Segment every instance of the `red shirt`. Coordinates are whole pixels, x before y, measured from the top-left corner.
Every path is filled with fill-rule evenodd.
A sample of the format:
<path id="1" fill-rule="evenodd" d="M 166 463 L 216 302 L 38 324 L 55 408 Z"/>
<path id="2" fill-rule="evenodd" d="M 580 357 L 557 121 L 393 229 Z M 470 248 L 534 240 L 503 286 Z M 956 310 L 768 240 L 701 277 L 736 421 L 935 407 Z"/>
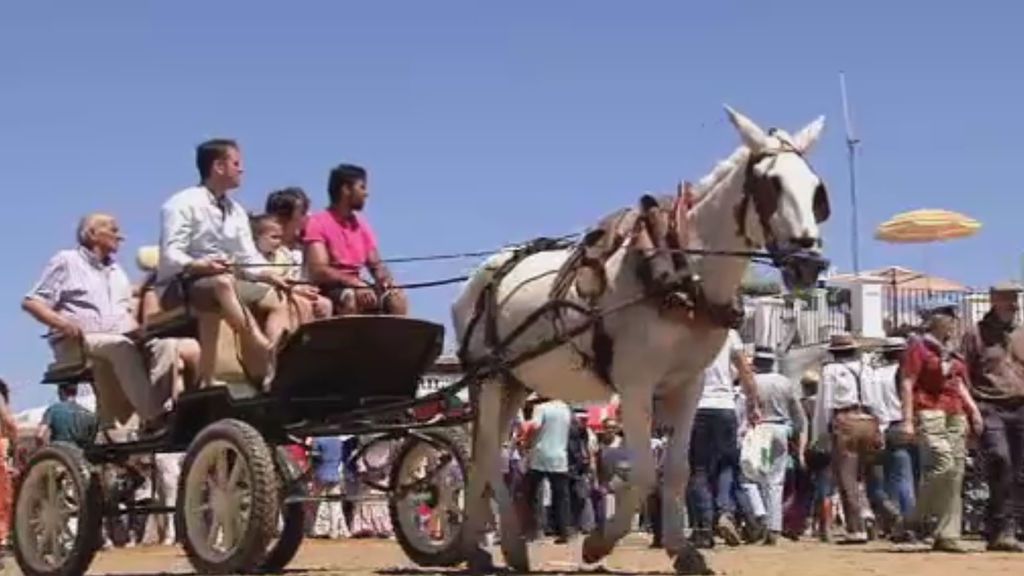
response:
<path id="1" fill-rule="evenodd" d="M 922 338 L 918 338 L 911 343 L 905 354 L 901 371 L 904 378 L 912 378 L 914 382 L 912 392 L 915 411 L 926 410 L 941 410 L 949 414 L 963 414 L 965 410 L 958 388 L 960 382 L 968 382 L 967 368 L 963 361 L 958 356 L 950 356 L 948 374 L 943 373 L 941 354 Z"/>
<path id="2" fill-rule="evenodd" d="M 351 218 L 342 220 L 329 211 L 324 211 L 313 215 L 307 221 L 303 237 L 306 244 L 317 242 L 323 243 L 327 250 L 331 264 L 351 270 L 358 271 L 366 264 L 371 253 L 377 249 L 377 242 L 375 234 L 366 220 L 359 215 L 353 214 Z"/>

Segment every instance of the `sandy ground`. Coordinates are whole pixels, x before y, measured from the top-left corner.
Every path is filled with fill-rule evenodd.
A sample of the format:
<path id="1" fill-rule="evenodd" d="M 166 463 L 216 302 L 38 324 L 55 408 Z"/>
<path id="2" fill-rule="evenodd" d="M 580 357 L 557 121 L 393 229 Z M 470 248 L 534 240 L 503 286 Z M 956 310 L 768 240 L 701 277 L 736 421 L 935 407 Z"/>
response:
<path id="1" fill-rule="evenodd" d="M 1024 571 L 1024 555 L 983 553 L 980 542 L 969 543 L 975 553 L 954 556 L 929 552 L 919 549 L 900 549 L 884 542 L 862 547 L 844 547 L 808 542 L 794 543 L 786 541 L 775 548 L 748 546 L 733 549 L 719 548 L 706 555 L 711 565 L 719 574 L 769 576 L 819 576 L 874 575 L 897 576 L 926 575 L 930 576 L 963 575 L 978 576 L 1020 574 Z M 397 544 L 390 541 L 307 541 L 287 573 L 292 574 L 375 576 L 425 576 L 436 572 L 418 569 L 405 558 Z M 642 536 L 631 536 L 599 567 L 581 568 L 579 562 L 579 540 L 568 547 L 544 543 L 535 544 L 530 548 L 535 570 L 545 574 L 672 574 L 664 552 L 647 549 L 648 540 Z M 146 547 L 100 552 L 89 574 L 129 574 L 148 575 L 193 573 L 186 559 L 178 549 L 166 547 Z M 8 558 L 5 565 L 6 573 L 20 575 L 12 559 Z"/>

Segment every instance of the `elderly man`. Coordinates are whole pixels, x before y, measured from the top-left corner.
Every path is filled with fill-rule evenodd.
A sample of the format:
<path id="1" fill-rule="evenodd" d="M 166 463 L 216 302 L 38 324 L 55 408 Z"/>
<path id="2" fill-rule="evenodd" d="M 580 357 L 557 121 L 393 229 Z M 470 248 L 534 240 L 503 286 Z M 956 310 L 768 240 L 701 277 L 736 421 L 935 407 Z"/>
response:
<path id="1" fill-rule="evenodd" d="M 213 139 L 200 144 L 195 152 L 200 183 L 176 193 L 161 208 L 160 260 L 156 283 L 161 292 L 161 305 L 165 310 L 187 305 L 199 316 L 200 379 L 203 386 L 212 384 L 215 370 L 219 328 L 222 319 L 240 336 L 242 363 L 250 377 L 265 386 L 269 378 L 273 351 L 289 320 L 287 307 L 274 288 L 287 289 L 287 282 L 264 267 L 267 263 L 254 246 L 249 218 L 243 207 L 229 196 L 229 192 L 239 187 L 243 171 L 239 147 L 232 139 Z M 266 318 L 262 330 L 249 309 Z"/>
<path id="2" fill-rule="evenodd" d="M 935 551 L 955 553 L 966 552 L 961 542 L 962 528 L 962 490 L 966 452 L 966 440 L 969 428 L 980 435 L 982 427 L 981 415 L 968 390 L 968 370 L 960 355 L 952 349 L 952 337 L 956 330 L 957 317 L 955 305 L 939 301 L 925 305 L 926 331 L 909 344 L 901 365 L 901 405 L 903 412 L 901 425 L 907 435 L 917 434 L 922 465 L 920 486 L 915 509 L 908 523 L 918 536 L 925 536 L 924 527 L 929 518 L 937 518 L 937 525 L 933 532 Z"/>
<path id="3" fill-rule="evenodd" d="M 379 256 L 376 236 L 366 219 L 358 214 L 363 208 L 368 195 L 366 170 L 358 166 L 343 164 L 331 170 L 328 184 L 329 208 L 312 216 L 307 221 L 303 240 L 306 246 L 306 262 L 311 280 L 322 287 L 325 293 L 333 302 L 336 314 L 346 314 L 377 312 L 398 315 L 407 314 L 407 301 L 404 293 L 394 285 L 393 278 Z M 368 269 L 375 284 L 371 285 L 359 276 L 364 267 Z"/>
<path id="4" fill-rule="evenodd" d="M 976 326 L 965 332 L 962 345 L 969 372 L 971 393 L 981 412 L 984 425 L 981 441 L 991 495 L 988 507 L 988 549 L 993 551 L 1020 552 L 1024 549 L 1015 534 L 1013 512 L 1024 513 L 1024 341 L 1017 325 L 1021 287 L 1014 284 L 999 284 L 990 289 L 991 308 Z"/>
<path id="5" fill-rule="evenodd" d="M 78 228 L 78 248 L 58 252 L 50 261 L 39 281 L 23 300 L 23 309 L 50 329 L 50 341 L 58 361 L 78 359 L 83 354 L 91 363 L 97 399 L 97 415 L 101 429 L 127 423 L 135 411 L 147 428 L 158 427 L 174 387 L 175 369 L 180 359 L 191 364 L 197 355 L 193 341 L 176 339 L 154 339 L 146 342 L 143 351 L 127 334 L 137 327 L 132 310 L 132 288 L 126 275 L 114 258 L 122 240 L 116 218 L 103 214 L 92 214 L 82 219 Z"/>

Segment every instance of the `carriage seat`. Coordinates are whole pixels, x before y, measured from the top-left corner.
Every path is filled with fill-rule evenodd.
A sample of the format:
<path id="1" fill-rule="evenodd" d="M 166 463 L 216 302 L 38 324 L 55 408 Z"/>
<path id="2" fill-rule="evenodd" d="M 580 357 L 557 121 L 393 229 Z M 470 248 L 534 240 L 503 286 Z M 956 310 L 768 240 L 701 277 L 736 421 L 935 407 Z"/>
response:
<path id="1" fill-rule="evenodd" d="M 86 358 L 73 358 L 62 361 L 56 360 L 48 365 L 44 373 L 42 380 L 42 384 L 78 384 L 92 381 L 92 369 L 91 364 Z"/>
<path id="2" fill-rule="evenodd" d="M 195 319 L 184 306 L 167 310 L 161 308 L 153 290 L 153 285 L 149 283 L 143 285 L 139 296 L 140 302 L 139 322 L 146 337 L 169 337 L 198 338 L 198 327 Z M 227 323 L 221 320 L 219 332 L 217 360 L 214 374 L 215 380 L 226 385 L 233 390 L 233 395 L 249 396 L 256 391 L 249 382 L 239 360 L 239 353 L 235 333 Z M 159 246 L 142 246 L 137 253 L 136 262 L 141 271 L 151 276 L 155 274 L 159 260 Z"/>

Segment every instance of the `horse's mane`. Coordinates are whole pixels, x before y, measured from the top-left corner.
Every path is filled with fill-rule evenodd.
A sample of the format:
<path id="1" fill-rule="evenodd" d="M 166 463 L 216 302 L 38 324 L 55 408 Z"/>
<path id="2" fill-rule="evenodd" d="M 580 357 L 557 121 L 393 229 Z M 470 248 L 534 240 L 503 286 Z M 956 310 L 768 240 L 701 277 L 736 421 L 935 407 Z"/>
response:
<path id="1" fill-rule="evenodd" d="M 745 146 L 740 146 L 728 157 L 718 162 L 711 172 L 700 179 L 693 187 L 694 199 L 694 205 L 698 204 L 709 196 L 709 195 L 717 186 L 721 182 L 739 166 L 746 160 L 749 155 L 749 149 Z"/>

